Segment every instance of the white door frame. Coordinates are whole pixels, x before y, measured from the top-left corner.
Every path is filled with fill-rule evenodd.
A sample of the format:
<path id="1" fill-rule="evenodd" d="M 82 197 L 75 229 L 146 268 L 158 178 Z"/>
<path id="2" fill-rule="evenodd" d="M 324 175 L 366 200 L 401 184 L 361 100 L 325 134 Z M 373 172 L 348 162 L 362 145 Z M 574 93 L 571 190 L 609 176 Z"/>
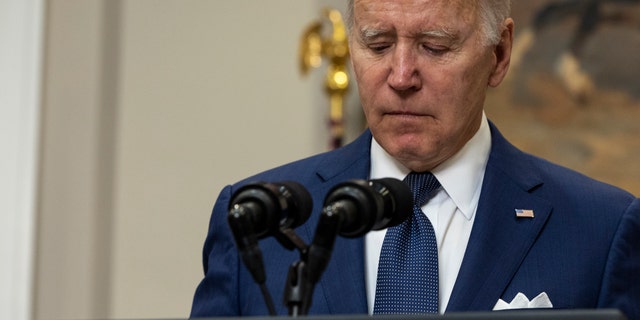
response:
<path id="1" fill-rule="evenodd" d="M 43 11 L 44 5 L 43 0 L 0 0 L 0 90 L 0 149 L 3 153 L 0 157 L 0 319 L 11 319 L 26 320 L 31 318 L 32 310 L 32 290 L 34 263 L 35 217 L 37 185 L 39 117 L 41 96 L 40 86 L 42 75 Z"/>

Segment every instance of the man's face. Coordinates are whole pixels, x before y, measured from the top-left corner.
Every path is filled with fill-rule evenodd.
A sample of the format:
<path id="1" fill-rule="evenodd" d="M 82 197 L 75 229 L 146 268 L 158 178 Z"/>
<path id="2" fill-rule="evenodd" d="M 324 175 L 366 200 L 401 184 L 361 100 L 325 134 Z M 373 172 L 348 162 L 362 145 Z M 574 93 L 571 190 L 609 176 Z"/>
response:
<path id="1" fill-rule="evenodd" d="M 356 0 L 354 6 L 354 22 L 350 37 L 351 57 L 358 85 L 362 105 L 369 126 L 376 141 L 391 155 L 413 171 L 425 171 L 430 170 L 458 152 L 479 128 L 487 86 L 499 84 L 503 75 L 496 76 L 496 66 L 500 60 L 496 55 L 496 47 L 484 45 L 475 1 L 463 0 Z"/>

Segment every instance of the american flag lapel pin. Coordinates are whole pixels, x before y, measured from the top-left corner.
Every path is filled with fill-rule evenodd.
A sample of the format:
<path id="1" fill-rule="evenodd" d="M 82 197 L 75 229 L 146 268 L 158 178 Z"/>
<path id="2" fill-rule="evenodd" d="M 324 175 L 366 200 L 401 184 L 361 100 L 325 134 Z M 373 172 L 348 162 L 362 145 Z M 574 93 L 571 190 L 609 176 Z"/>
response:
<path id="1" fill-rule="evenodd" d="M 516 217 L 521 218 L 533 218 L 534 216 L 534 211 L 530 209 L 515 209 Z"/>

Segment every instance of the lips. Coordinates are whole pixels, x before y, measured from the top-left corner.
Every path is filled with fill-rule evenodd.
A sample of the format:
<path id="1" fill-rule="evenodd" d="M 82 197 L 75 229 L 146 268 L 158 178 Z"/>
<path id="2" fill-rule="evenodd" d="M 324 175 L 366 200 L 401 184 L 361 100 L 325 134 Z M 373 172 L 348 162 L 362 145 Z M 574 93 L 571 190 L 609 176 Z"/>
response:
<path id="1" fill-rule="evenodd" d="M 401 111 L 394 111 L 385 113 L 387 115 L 396 116 L 415 117 L 419 117 L 426 116 L 425 114 L 415 113 L 417 112 Z"/>

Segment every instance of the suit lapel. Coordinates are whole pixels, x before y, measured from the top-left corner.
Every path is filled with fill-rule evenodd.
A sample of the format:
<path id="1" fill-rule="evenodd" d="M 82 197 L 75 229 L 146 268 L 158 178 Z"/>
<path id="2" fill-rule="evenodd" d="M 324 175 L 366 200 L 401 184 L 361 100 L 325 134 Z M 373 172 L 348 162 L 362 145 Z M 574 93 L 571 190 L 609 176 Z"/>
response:
<path id="1" fill-rule="evenodd" d="M 529 160 L 518 150 L 507 142 L 491 124 L 492 134 L 492 150 L 486 170 L 480 199 L 473 228 L 465 254 L 447 309 L 448 312 L 470 310 L 491 310 L 509 284 L 515 273 L 551 214 L 552 206 L 529 192 L 542 184 L 529 165 Z M 534 218 L 517 218 L 515 209 L 528 209 L 534 211 Z"/>

